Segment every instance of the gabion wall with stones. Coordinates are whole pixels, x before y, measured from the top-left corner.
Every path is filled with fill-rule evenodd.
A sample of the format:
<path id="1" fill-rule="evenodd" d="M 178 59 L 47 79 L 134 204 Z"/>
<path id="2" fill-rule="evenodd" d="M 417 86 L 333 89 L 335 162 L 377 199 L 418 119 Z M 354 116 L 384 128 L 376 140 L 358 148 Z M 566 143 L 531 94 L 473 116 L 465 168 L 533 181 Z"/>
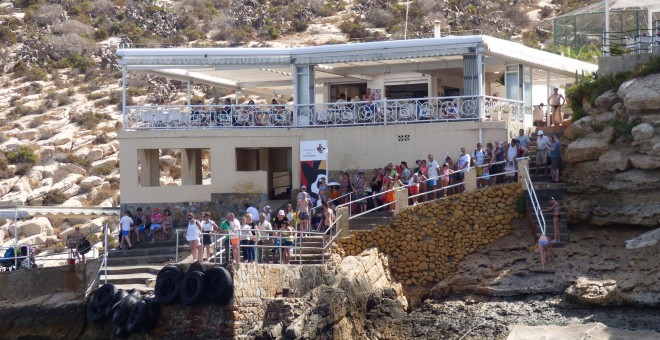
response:
<path id="1" fill-rule="evenodd" d="M 463 257 L 492 242 L 512 232 L 512 223 L 515 218 L 523 216 L 515 210 L 515 201 L 524 194 L 521 184 L 516 183 L 481 189 L 474 192 L 460 194 L 441 201 L 416 205 L 397 215 L 389 225 L 381 225 L 370 231 L 354 231 L 351 236 L 340 239 L 333 251 L 343 256 L 348 256 L 358 254 L 369 248 L 376 247 L 390 258 L 390 268 L 396 280 L 406 285 L 425 285 L 442 280 L 451 272 Z"/>

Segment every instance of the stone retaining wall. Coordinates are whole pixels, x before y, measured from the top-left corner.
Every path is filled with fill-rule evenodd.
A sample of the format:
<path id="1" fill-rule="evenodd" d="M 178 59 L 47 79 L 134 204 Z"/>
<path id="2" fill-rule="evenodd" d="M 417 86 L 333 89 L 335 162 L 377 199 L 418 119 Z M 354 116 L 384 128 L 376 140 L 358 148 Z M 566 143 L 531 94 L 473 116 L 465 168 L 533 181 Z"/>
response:
<path id="1" fill-rule="evenodd" d="M 44 296 L 56 293 L 77 293 L 82 297 L 88 287 L 97 275 L 100 264 L 100 260 L 92 260 L 85 263 L 78 263 L 74 265 L 69 265 L 56 267 L 38 268 L 8 272 L 0 272 L 0 302 L 16 302 Z"/>
<path id="2" fill-rule="evenodd" d="M 378 226 L 373 231 L 354 231 L 351 236 L 340 239 L 333 251 L 343 256 L 356 255 L 369 248 L 376 247 L 390 258 L 390 268 L 396 280 L 406 285 L 425 285 L 442 280 L 451 272 L 463 257 L 475 251 L 480 247 L 506 235 L 512 231 L 512 220 L 523 216 L 515 211 L 515 201 L 524 194 L 521 184 L 516 183 L 481 189 L 474 192 L 460 194 L 438 202 L 420 204 L 407 209 L 395 217 L 389 225 Z"/>

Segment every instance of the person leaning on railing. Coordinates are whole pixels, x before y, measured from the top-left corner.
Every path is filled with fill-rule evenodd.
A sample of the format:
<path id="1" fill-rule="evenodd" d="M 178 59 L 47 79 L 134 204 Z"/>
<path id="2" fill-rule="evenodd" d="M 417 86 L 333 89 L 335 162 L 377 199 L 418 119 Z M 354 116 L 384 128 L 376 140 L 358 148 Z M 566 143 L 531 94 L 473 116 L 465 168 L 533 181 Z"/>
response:
<path id="1" fill-rule="evenodd" d="M 206 255 L 203 259 L 204 263 L 210 259 L 211 251 L 211 245 L 213 240 L 211 233 L 219 231 L 219 227 L 215 222 L 210 219 L 210 214 L 207 212 L 202 212 L 202 219 L 201 223 L 202 227 L 202 248 L 203 246 L 202 252 L 204 255 L 204 250 Z"/>
<path id="2" fill-rule="evenodd" d="M 295 238 L 294 228 L 288 223 L 284 228 L 282 232 L 282 262 L 285 264 L 289 264 L 290 260 L 290 248 L 294 246 L 294 242 Z"/>
<path id="3" fill-rule="evenodd" d="M 258 232 L 258 240 L 257 245 L 262 246 L 257 248 L 257 263 L 265 263 L 270 262 L 270 255 L 271 235 L 272 227 L 270 223 L 267 219 L 265 213 L 259 213 L 259 222 L 257 226 Z"/>

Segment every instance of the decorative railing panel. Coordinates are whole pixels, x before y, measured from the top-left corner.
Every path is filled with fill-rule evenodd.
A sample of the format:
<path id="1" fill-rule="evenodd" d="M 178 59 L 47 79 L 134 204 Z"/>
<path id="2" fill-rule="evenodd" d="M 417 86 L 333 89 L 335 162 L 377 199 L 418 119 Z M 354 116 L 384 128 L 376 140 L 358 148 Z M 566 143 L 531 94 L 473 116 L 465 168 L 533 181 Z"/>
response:
<path id="1" fill-rule="evenodd" d="M 327 127 L 342 126 L 402 124 L 433 122 L 495 120 L 523 121 L 524 104 L 518 101 L 486 96 L 457 96 L 428 98 L 344 102 L 303 105 L 169 105 L 147 106 L 126 106 L 125 129 L 130 130 L 214 129 L 229 128 Z"/>

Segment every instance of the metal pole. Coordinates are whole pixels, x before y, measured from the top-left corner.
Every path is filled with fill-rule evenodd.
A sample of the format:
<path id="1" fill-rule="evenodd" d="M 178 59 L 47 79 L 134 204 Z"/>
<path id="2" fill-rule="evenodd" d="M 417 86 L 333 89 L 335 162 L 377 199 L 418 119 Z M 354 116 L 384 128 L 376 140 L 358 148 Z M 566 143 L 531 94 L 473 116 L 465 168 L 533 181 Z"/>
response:
<path id="1" fill-rule="evenodd" d="M 610 29 L 609 18 L 609 0 L 605 0 L 605 52 L 606 56 L 610 56 L 610 48 L 609 33 Z"/>
<path id="2" fill-rule="evenodd" d="M 191 104 L 191 84 L 190 79 L 187 83 L 187 101 L 189 107 Z"/>
<path id="3" fill-rule="evenodd" d="M 104 283 L 107 283 L 107 265 L 108 245 L 108 223 L 106 222 L 104 230 L 104 248 L 103 263 L 105 275 Z"/>
<path id="4" fill-rule="evenodd" d="M 176 244 L 175 257 L 175 263 L 178 263 L 178 259 L 179 241 L 179 237 L 178 235 L 179 231 L 177 228 L 175 231 Z"/>
<path id="5" fill-rule="evenodd" d="M 407 35 L 408 19 L 409 7 L 410 1 L 407 1 L 406 4 L 406 13 L 404 29 L 404 40 L 407 40 Z"/>
<path id="6" fill-rule="evenodd" d="M 17 210 L 17 206 L 15 206 L 14 225 L 14 246 L 13 244 L 14 250 L 14 262 L 15 260 L 14 268 L 16 268 L 18 264 L 17 265 L 18 258 L 17 260 L 17 255 L 15 247 L 17 246 L 17 240 L 18 242 L 17 236 L 18 238 L 17 231 L 17 227 L 18 219 L 17 221 L 18 215 Z"/>

